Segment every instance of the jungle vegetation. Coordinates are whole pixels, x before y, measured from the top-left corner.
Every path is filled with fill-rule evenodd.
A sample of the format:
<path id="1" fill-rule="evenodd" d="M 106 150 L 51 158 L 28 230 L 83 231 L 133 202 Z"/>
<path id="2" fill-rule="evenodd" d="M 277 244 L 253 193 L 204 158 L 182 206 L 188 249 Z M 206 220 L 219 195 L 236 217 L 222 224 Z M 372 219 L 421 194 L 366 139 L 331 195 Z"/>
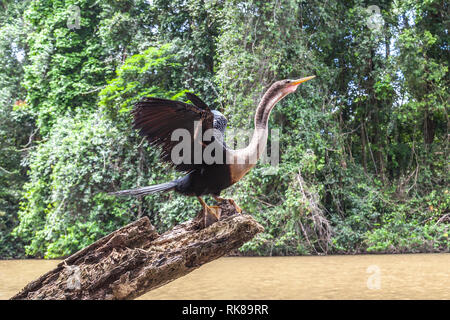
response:
<path id="1" fill-rule="evenodd" d="M 196 200 L 172 194 L 146 196 L 141 198 L 115 198 L 106 192 L 165 182 L 177 175 L 174 171 L 159 162 L 156 151 L 131 128 L 130 109 L 140 97 L 149 95 L 182 100 L 185 90 L 192 91 L 228 117 L 230 128 L 252 128 L 254 110 L 265 89 L 276 80 L 314 75 L 318 76 L 279 104 L 273 112 L 270 126 L 280 130 L 280 165 L 269 175 L 266 164 L 260 164 L 226 194 L 263 225 L 266 231 L 240 249 L 242 255 L 273 255 L 432 252 L 449 251 L 450 202 L 449 185 L 449 3 L 443 0 L 320 0 L 152 0 L 7 0 L 0 3 L 0 258 L 40 257 L 53 258 L 69 255 L 118 228 L 144 215 L 148 216 L 160 232 L 194 216 L 199 209 Z"/>

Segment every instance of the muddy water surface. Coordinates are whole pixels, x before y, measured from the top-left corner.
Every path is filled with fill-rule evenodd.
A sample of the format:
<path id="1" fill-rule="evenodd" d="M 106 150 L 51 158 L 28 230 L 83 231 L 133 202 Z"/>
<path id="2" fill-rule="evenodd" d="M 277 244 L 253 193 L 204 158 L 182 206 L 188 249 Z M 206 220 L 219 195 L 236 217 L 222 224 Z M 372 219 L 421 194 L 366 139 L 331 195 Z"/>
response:
<path id="1" fill-rule="evenodd" d="M 232 257 L 222 258 L 201 267 L 188 275 L 150 292 L 138 299 L 346 299 L 450 299 L 450 254 L 407 254 L 403 255 L 380 255 L 285 257 Z M 55 260 L 0 260 L 0 299 L 8 299 L 29 282 L 55 267 L 59 261 Z"/>

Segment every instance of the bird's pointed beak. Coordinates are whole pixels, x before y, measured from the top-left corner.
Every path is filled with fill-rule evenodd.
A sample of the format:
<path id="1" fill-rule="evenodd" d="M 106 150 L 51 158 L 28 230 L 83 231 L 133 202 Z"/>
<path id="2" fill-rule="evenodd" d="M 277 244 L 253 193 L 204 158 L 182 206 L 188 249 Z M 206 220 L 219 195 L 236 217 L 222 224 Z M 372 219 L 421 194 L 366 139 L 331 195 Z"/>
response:
<path id="1" fill-rule="evenodd" d="M 302 83 L 310 80 L 316 77 L 317 76 L 308 76 L 310 77 L 306 77 L 296 80 L 295 80 L 291 83 L 289 84 L 292 86 L 296 86 Z"/>

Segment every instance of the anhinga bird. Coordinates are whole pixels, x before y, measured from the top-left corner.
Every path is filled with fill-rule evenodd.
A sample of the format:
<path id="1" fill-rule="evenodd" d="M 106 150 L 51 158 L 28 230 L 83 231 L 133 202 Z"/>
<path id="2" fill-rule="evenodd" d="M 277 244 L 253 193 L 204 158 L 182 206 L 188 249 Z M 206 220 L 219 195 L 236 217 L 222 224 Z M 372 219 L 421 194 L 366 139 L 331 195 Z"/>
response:
<path id="1" fill-rule="evenodd" d="M 283 80 L 276 82 L 267 90 L 257 108 L 254 120 L 255 130 L 248 146 L 242 149 L 235 150 L 228 148 L 224 142 L 224 136 L 227 120 L 220 112 L 211 109 L 199 98 L 191 93 L 185 93 L 192 104 L 159 98 L 147 97 L 136 103 L 132 113 L 134 117 L 134 128 L 139 130 L 140 134 L 146 137 L 151 144 L 161 147 L 161 159 L 174 166 L 176 170 L 188 173 L 183 177 L 166 183 L 111 193 L 115 195 L 125 195 L 140 196 L 153 193 L 173 190 L 181 194 L 189 196 L 196 196 L 202 205 L 205 219 L 205 226 L 213 218 L 219 219 L 215 206 L 208 206 L 200 196 L 211 195 L 219 202 L 224 201 L 220 196 L 221 191 L 229 187 L 241 179 L 254 166 L 266 147 L 268 135 L 268 121 L 271 111 L 276 104 L 287 95 L 294 92 L 300 84 L 315 77 L 311 76 L 295 80 Z M 176 129 L 183 129 L 185 133 L 189 133 L 189 145 L 194 152 L 183 150 L 184 161 L 174 161 L 173 152 L 179 142 L 171 137 Z M 213 151 L 214 161 L 209 161 L 202 156 L 207 148 Z M 210 128 L 213 133 L 209 140 L 202 138 Z M 233 204 L 238 212 L 242 211 L 231 199 L 227 199 Z M 200 150 L 200 158 L 196 157 L 195 150 Z"/>

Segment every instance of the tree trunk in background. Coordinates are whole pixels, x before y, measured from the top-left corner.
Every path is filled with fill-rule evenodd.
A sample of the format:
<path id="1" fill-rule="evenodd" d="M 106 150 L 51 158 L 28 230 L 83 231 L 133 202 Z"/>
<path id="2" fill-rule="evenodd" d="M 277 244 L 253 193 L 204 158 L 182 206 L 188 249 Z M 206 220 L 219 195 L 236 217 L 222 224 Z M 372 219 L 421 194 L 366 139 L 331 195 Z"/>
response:
<path id="1" fill-rule="evenodd" d="M 378 168 L 378 175 L 382 182 L 385 182 L 385 178 L 384 153 L 384 149 L 381 132 L 380 131 L 380 123 L 381 125 L 380 116 L 380 109 L 378 100 L 375 98 L 374 106 L 373 125 L 373 143 L 376 148 L 375 153 L 375 158 L 376 164 Z"/>
<path id="2" fill-rule="evenodd" d="M 16 300 L 47 299 L 76 299 L 115 300 L 132 299 L 187 274 L 195 269 L 232 251 L 251 239 L 264 229 L 253 218 L 247 215 L 236 214 L 234 207 L 227 202 L 221 203 L 222 218 L 204 229 L 200 215 L 195 219 L 176 226 L 171 230 L 161 235 L 157 233 L 146 216 L 108 235 L 64 260 L 54 269 L 29 284 L 11 299 Z"/>
<path id="3" fill-rule="evenodd" d="M 365 148 L 366 142 L 366 137 L 365 128 L 364 119 L 365 118 L 361 117 L 361 125 L 360 134 L 361 148 L 362 160 L 364 171 L 367 175 L 367 161 L 366 146 Z"/>
<path id="4" fill-rule="evenodd" d="M 436 124 L 429 112 L 428 107 L 426 107 L 425 112 L 424 119 L 423 132 L 425 144 L 426 146 L 432 144 L 434 139 L 435 134 L 435 130 Z"/>

